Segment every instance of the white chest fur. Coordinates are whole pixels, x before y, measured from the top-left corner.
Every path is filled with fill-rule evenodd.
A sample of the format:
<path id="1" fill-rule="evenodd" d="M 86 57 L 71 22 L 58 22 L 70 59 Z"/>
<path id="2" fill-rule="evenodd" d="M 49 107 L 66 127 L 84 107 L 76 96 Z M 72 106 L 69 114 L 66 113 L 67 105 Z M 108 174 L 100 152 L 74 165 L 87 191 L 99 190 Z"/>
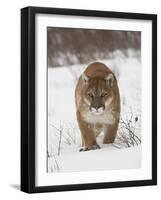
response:
<path id="1" fill-rule="evenodd" d="M 96 115 L 91 112 L 87 112 L 87 113 L 83 115 L 84 120 L 88 123 L 95 124 L 99 123 L 100 124 L 113 124 L 115 121 L 114 117 L 112 112 L 104 112 L 104 113 L 100 115 Z"/>

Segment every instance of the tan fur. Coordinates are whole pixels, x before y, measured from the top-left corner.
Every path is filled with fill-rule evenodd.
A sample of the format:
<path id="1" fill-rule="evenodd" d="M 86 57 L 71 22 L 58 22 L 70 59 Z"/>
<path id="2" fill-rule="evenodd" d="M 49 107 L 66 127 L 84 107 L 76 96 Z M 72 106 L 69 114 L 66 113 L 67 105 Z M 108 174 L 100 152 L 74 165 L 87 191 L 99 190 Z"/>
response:
<path id="1" fill-rule="evenodd" d="M 84 74 L 80 77 L 75 90 L 75 99 L 76 105 L 77 119 L 81 134 L 83 150 L 88 150 L 100 147 L 97 145 L 96 138 L 102 130 L 104 132 L 104 136 L 103 143 L 113 143 L 115 139 L 117 132 L 120 115 L 120 98 L 119 91 L 116 78 L 112 71 L 103 63 L 96 62 L 89 65 L 84 72 Z"/>

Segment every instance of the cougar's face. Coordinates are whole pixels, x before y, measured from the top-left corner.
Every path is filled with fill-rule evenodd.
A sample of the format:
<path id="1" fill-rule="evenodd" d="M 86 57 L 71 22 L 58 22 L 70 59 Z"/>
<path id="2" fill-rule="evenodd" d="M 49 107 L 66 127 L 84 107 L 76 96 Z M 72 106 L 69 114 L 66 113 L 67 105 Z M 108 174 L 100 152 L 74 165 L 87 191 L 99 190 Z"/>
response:
<path id="1" fill-rule="evenodd" d="M 84 99 L 86 103 L 87 103 L 89 107 L 89 111 L 94 114 L 96 115 L 100 115 L 101 114 L 107 109 L 108 103 L 110 101 L 111 97 L 111 88 L 109 82 L 109 80 L 107 80 L 100 78 L 92 78 L 94 79 L 89 79 L 87 85 L 85 93 L 85 99 Z"/>

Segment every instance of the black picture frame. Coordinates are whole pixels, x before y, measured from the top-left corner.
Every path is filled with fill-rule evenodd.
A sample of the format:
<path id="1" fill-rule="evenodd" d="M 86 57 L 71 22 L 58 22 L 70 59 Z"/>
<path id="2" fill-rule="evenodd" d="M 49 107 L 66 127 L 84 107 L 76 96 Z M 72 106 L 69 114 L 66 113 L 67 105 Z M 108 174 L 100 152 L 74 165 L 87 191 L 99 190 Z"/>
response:
<path id="1" fill-rule="evenodd" d="M 31 7 L 21 8 L 21 190 L 28 193 L 47 192 L 53 192 L 73 190 L 98 189 L 124 187 L 138 186 L 157 185 L 157 15 L 152 14 L 129 13 L 104 11 L 88 10 L 65 9 L 59 8 Z M 99 17 L 118 18 L 127 19 L 150 20 L 152 21 L 152 179 L 148 180 L 127 181 L 115 182 L 106 182 L 82 184 L 65 185 L 51 186 L 47 186 L 37 187 L 35 184 L 35 176 L 36 172 L 35 165 L 35 102 L 35 92 L 36 94 L 35 85 L 35 28 L 35 14 L 54 14 L 65 15 Z"/>

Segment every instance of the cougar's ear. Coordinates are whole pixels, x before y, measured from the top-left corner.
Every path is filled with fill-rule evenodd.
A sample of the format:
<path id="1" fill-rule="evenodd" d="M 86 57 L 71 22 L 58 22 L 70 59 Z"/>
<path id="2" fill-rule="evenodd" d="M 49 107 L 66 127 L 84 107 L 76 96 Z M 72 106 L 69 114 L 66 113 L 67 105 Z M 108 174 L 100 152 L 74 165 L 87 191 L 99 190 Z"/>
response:
<path id="1" fill-rule="evenodd" d="M 89 77 L 84 73 L 82 75 L 82 79 L 86 82 L 90 81 L 89 80 Z"/>
<path id="2" fill-rule="evenodd" d="M 107 75 L 105 79 L 106 80 L 109 87 L 111 88 L 113 86 L 114 80 L 114 75 L 111 73 Z"/>

